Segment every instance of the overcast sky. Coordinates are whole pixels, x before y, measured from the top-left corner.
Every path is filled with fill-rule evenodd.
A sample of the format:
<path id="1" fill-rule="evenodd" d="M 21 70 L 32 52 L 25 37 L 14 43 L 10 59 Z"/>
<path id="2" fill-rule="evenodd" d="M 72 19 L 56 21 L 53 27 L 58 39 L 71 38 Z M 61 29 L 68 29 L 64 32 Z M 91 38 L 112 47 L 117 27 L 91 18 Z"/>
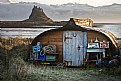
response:
<path id="1" fill-rule="evenodd" d="M 115 3 L 121 4 L 121 0 L 9 0 L 12 2 L 36 2 L 44 4 L 59 4 L 70 3 L 74 3 L 87 4 L 94 6 L 96 6 L 109 5 Z"/>

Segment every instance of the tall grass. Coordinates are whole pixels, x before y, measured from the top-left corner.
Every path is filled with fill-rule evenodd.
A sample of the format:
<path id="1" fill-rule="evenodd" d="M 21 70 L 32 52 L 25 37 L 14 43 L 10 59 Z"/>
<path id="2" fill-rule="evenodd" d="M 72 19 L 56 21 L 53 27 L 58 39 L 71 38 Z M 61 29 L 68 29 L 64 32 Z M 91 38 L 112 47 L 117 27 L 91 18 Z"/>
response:
<path id="1" fill-rule="evenodd" d="M 78 68 L 70 68 L 64 67 L 64 68 L 49 66 L 44 66 L 40 65 L 36 66 L 31 64 L 32 65 L 28 64 L 30 65 L 26 64 L 25 65 L 22 63 L 17 63 L 15 64 L 14 62 L 14 66 L 12 63 L 11 68 L 9 68 L 9 75 L 6 79 L 5 77 L 5 81 L 103 81 L 101 80 L 106 81 L 120 81 L 121 79 L 121 77 L 119 76 L 115 76 L 103 74 L 94 69 L 89 69 L 85 70 Z"/>
<path id="2" fill-rule="evenodd" d="M 117 74 L 121 69 L 117 68 L 120 70 L 117 70 L 116 67 L 114 71 L 117 73 L 109 75 L 111 74 L 106 72 L 110 72 L 108 68 L 106 69 L 101 69 L 101 70 L 93 68 L 89 68 L 85 70 L 86 69 L 80 68 L 75 68 L 61 67 L 53 66 L 37 65 L 31 64 L 26 61 L 27 56 L 28 52 L 27 53 L 29 46 L 23 45 L 22 46 L 14 47 L 13 48 L 13 49 L 8 51 L 7 53 L 8 57 L 8 61 L 5 62 L 8 62 L 6 66 L 4 67 L 7 67 L 3 69 L 3 72 L 1 76 L 1 81 L 103 81 L 101 80 L 106 81 L 120 81 L 121 79 L 121 75 Z M 115 75 L 116 74 L 118 75 Z"/>

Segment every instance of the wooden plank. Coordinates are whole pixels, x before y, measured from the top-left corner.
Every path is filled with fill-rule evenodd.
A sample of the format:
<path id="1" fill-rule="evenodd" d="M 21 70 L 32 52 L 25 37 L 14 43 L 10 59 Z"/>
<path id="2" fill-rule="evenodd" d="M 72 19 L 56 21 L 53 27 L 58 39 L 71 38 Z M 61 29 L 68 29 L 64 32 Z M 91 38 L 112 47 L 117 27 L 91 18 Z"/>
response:
<path id="1" fill-rule="evenodd" d="M 78 39 L 78 47 L 79 45 L 80 49 L 78 49 L 78 57 L 79 57 L 78 61 L 78 65 L 82 65 L 83 63 L 84 51 L 83 46 L 84 48 L 84 43 L 83 45 L 84 41 L 83 32 L 78 32 L 78 36 L 79 34 Z"/>
<path id="2" fill-rule="evenodd" d="M 84 42 L 83 40 L 84 44 L 84 59 L 85 59 L 83 63 L 85 64 L 86 60 L 86 55 L 87 57 L 86 53 L 87 49 L 87 32 L 84 32 Z"/>
<path id="3" fill-rule="evenodd" d="M 96 38 L 97 37 L 99 41 L 101 41 L 106 40 L 104 41 L 109 41 L 109 39 L 104 35 L 100 33 L 91 31 L 92 32 L 87 32 L 88 37 L 88 41 L 89 43 L 91 39 L 92 40 L 94 41 Z"/>
<path id="4" fill-rule="evenodd" d="M 62 45 L 62 42 L 54 42 L 50 41 L 49 44 L 56 45 Z"/>
<path id="5" fill-rule="evenodd" d="M 63 35 L 63 64 L 65 62 L 66 56 L 66 51 L 65 40 L 66 32 L 64 30 Z"/>
<path id="6" fill-rule="evenodd" d="M 75 65 L 76 63 L 76 58 L 77 60 L 76 55 L 76 51 L 77 47 L 76 44 L 77 42 L 76 35 L 73 35 L 77 32 L 73 31 L 72 32 L 73 38 L 72 42 L 73 40 L 72 47 L 72 51 L 73 49 L 72 54 L 72 58 L 73 62 L 72 60 L 72 65 Z"/>
<path id="7" fill-rule="evenodd" d="M 47 41 L 56 42 L 62 42 L 62 39 L 60 38 L 52 38 Z"/>
<path id="8" fill-rule="evenodd" d="M 73 63 L 74 66 L 78 66 L 79 58 L 80 58 L 79 55 L 79 49 L 78 51 L 79 42 L 80 38 L 79 40 L 79 35 L 78 31 L 73 32 L 78 35 L 75 37 L 74 36 L 75 40 L 74 43 L 75 41 L 75 47 L 74 45 L 75 49 L 74 51 L 75 51 L 73 58 L 74 58 L 73 61 L 74 65 Z"/>
<path id="9" fill-rule="evenodd" d="M 87 52 L 105 52 L 105 49 L 87 49 Z"/>

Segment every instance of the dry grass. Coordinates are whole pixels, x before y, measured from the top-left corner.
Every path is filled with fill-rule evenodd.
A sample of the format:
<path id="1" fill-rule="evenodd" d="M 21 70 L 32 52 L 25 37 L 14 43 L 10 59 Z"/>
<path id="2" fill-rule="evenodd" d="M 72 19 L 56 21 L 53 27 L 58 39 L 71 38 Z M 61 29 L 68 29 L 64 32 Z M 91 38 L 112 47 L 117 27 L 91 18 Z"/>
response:
<path id="1" fill-rule="evenodd" d="M 120 81 L 121 79 L 121 77 L 120 76 L 108 75 L 100 73 L 97 69 L 88 69 L 86 70 L 78 68 L 65 68 L 67 67 L 62 68 L 58 67 L 46 66 L 42 66 L 28 65 L 21 64 L 17 65 L 12 65 L 12 68 L 9 69 L 9 75 L 8 80 L 7 79 L 6 77 L 6 81 L 100 81 L 104 80 L 102 81 Z"/>
<path id="2" fill-rule="evenodd" d="M 36 65 L 30 64 L 23 60 L 27 55 L 27 47 L 29 46 L 19 46 L 14 48 L 10 51 L 7 53 L 11 54 L 7 62 L 8 65 L 4 66 L 7 67 L 2 70 L 4 70 L 2 74 L 1 73 L 1 77 L 0 80 L 3 81 L 103 81 L 101 80 L 106 81 L 121 81 L 121 68 L 109 69 L 110 68 L 103 69 L 91 68 L 86 69 L 86 70 L 82 68 L 76 68 L 60 67 L 52 66 Z"/>
<path id="3" fill-rule="evenodd" d="M 12 37 L 2 38 L 0 36 L 0 47 L 4 48 L 8 50 L 11 50 L 13 47 L 18 46 L 24 45 L 28 45 L 32 42 L 33 38 L 24 38 L 17 36 L 19 37 L 11 38 Z"/>

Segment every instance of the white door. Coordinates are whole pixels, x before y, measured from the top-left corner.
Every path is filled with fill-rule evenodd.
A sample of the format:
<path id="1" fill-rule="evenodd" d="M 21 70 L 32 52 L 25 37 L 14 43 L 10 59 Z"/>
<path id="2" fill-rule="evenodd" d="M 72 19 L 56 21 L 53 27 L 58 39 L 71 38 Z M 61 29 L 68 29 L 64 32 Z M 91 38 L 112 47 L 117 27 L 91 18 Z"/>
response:
<path id="1" fill-rule="evenodd" d="M 85 63 L 84 62 L 84 61 L 86 53 L 86 44 L 87 46 L 86 32 L 76 31 L 64 31 L 63 34 L 63 62 L 71 62 L 71 65 L 67 65 L 70 66 L 80 66 Z"/>

